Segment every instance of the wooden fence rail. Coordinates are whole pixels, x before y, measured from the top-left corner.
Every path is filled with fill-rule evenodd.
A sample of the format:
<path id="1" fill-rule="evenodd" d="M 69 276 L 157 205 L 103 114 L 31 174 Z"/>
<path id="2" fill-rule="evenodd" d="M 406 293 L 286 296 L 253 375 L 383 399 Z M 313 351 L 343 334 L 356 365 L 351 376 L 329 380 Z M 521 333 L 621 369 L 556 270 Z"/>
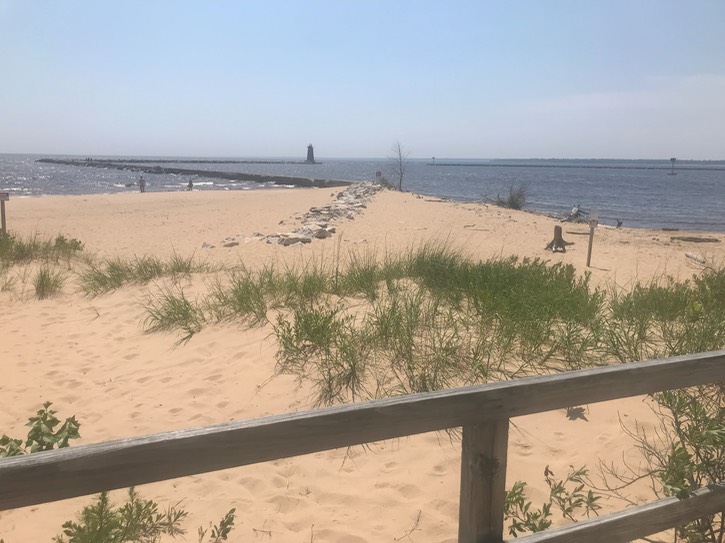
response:
<path id="1" fill-rule="evenodd" d="M 725 382 L 725 350 L 558 374 L 360 403 L 100 443 L 0 460 L 0 510 L 27 506 L 163 480 L 432 431 L 462 427 L 462 450 L 459 542 L 502 541 L 508 428 L 510 417 L 702 384 Z M 661 522 L 647 521 L 652 531 L 640 521 L 633 522 L 638 530 L 632 538 L 627 522 L 619 521 L 618 538 L 608 537 L 607 541 L 623 541 L 665 529 L 701 515 L 682 518 L 683 506 L 661 504 L 654 517 L 659 519 L 670 507 L 664 529 Z M 703 507 L 725 510 L 725 492 L 715 487 L 695 497 Z M 554 532 L 532 536 L 518 541 L 574 541 Z M 608 516 L 576 527 L 594 526 L 592 533 L 600 533 Z M 579 540 L 595 541 L 579 534 Z"/>

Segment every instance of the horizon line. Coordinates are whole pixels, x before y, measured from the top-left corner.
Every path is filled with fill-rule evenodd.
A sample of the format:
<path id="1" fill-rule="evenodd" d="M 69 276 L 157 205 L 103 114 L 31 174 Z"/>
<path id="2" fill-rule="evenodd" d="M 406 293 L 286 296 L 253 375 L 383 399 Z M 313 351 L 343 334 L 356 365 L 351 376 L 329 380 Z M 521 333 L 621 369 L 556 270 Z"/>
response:
<path id="1" fill-rule="evenodd" d="M 20 155 L 25 156 L 54 156 L 90 158 L 100 157 L 104 158 L 173 159 L 191 159 L 212 160 L 225 159 L 238 160 L 261 159 L 296 159 L 299 155 L 176 155 L 96 154 L 60 153 L 12 153 L 0 152 L 0 156 Z M 426 160 L 431 161 L 531 161 L 535 160 L 542 161 L 660 161 L 671 162 L 673 157 L 666 158 L 662 157 L 620 158 L 611 157 L 599 158 L 590 157 L 586 158 L 560 157 L 429 157 L 415 157 L 409 156 L 406 160 L 422 161 Z M 397 157 L 382 157 L 318 156 L 315 162 L 320 163 L 324 160 L 365 160 L 386 161 L 397 160 Z M 725 162 L 725 158 L 714 159 L 676 158 L 676 162 Z"/>

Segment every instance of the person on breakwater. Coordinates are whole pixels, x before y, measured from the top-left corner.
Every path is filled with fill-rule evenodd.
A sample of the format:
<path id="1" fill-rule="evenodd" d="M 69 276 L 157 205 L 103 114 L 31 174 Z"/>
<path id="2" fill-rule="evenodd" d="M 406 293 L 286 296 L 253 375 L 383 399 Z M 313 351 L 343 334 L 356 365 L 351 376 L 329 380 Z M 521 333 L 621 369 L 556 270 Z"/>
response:
<path id="1" fill-rule="evenodd" d="M 145 192 L 146 186 L 146 181 L 143 176 L 142 174 L 139 179 L 139 184 L 140 192 L 143 193 Z"/>

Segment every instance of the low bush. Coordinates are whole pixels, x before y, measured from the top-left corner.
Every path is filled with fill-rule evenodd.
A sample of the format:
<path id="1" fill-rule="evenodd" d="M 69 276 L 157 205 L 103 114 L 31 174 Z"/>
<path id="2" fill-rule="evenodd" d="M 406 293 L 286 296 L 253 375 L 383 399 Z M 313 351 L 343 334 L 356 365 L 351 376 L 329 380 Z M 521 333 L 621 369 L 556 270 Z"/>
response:
<path id="1" fill-rule="evenodd" d="M 43 239 L 36 235 L 24 239 L 12 233 L 0 235 L 0 263 L 9 264 L 26 263 L 36 260 L 51 260 L 55 261 L 71 259 L 83 250 L 83 244 L 79 240 L 59 235 L 53 240 Z"/>
<path id="2" fill-rule="evenodd" d="M 522 210 L 526 205 L 528 197 L 528 189 L 524 186 L 515 186 L 512 184 L 509 188 L 508 196 L 502 197 L 498 194 L 494 203 L 498 206 L 516 210 Z"/>

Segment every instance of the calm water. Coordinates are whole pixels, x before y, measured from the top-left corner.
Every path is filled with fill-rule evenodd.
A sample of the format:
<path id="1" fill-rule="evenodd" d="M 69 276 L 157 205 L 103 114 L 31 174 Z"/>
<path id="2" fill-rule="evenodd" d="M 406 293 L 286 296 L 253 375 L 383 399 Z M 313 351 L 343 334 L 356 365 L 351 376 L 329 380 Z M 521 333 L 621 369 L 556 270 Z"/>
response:
<path id="1" fill-rule="evenodd" d="M 601 223 L 613 224 L 620 218 L 627 227 L 674 228 L 725 232 L 725 161 L 710 162 L 678 161 L 675 168 L 676 175 L 670 175 L 671 161 L 563 160 L 437 160 L 408 160 L 403 189 L 418 193 L 464 201 L 490 200 L 506 195 L 512 185 L 526 187 L 528 196 L 527 209 L 555 214 L 565 213 L 578 203 L 585 211 L 596 210 Z M 130 171 L 36 163 L 38 155 L 0 155 L 0 192 L 11 192 L 11 198 L 25 196 L 108 193 L 134 191 L 138 173 Z M 391 161 L 387 159 L 363 159 L 347 160 L 318 158 L 321 164 L 198 164 L 164 162 L 161 166 L 202 170 L 229 171 L 362 181 L 374 181 L 376 170 L 393 180 Z M 191 178 L 196 190 L 217 190 L 286 189 L 250 182 L 234 182 L 217 179 L 167 174 L 144 174 L 150 191 L 183 191 Z"/>

